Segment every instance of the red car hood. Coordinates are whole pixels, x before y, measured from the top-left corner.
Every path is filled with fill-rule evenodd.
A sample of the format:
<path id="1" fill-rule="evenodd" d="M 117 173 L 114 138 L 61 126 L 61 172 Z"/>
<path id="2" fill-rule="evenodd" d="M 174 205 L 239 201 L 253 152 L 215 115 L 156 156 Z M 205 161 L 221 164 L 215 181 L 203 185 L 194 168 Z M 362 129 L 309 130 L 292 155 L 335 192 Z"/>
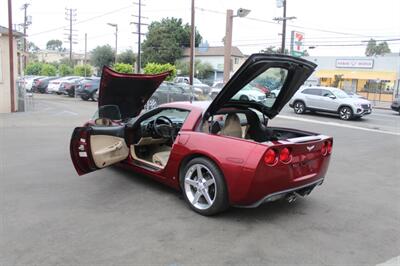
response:
<path id="1" fill-rule="evenodd" d="M 154 75 L 146 74 L 127 74 L 115 72 L 111 68 L 104 66 L 102 72 L 99 90 L 98 106 L 109 105 L 117 105 L 120 110 L 122 119 L 127 118 L 134 117 L 138 115 L 144 107 L 150 97 L 154 92 L 170 73 L 166 72 Z"/>

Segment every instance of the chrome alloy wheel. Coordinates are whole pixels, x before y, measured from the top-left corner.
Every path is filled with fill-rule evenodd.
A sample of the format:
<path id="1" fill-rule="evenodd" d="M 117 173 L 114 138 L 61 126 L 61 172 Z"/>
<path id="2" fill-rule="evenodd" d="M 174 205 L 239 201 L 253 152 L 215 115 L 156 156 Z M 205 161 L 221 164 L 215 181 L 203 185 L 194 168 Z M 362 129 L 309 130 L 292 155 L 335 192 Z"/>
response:
<path id="1" fill-rule="evenodd" d="M 345 120 L 349 120 L 351 118 L 352 114 L 352 112 L 350 108 L 348 107 L 342 107 L 340 110 L 339 114 L 341 119 Z"/>
<path id="2" fill-rule="evenodd" d="M 303 103 L 301 102 L 296 102 L 294 105 L 294 109 L 295 113 L 300 114 L 304 113 L 305 109 L 305 107 Z"/>
<path id="3" fill-rule="evenodd" d="M 189 202 L 196 208 L 202 210 L 206 210 L 212 206 L 216 198 L 217 192 L 217 188 L 214 176 L 213 175 L 209 168 L 202 164 L 193 164 L 187 171 L 185 175 L 184 182 L 184 191 Z"/>
<path id="4" fill-rule="evenodd" d="M 158 103 L 156 99 L 154 98 L 150 98 L 147 103 L 146 105 L 146 109 L 149 110 L 156 109 L 154 108 L 158 107 Z"/>

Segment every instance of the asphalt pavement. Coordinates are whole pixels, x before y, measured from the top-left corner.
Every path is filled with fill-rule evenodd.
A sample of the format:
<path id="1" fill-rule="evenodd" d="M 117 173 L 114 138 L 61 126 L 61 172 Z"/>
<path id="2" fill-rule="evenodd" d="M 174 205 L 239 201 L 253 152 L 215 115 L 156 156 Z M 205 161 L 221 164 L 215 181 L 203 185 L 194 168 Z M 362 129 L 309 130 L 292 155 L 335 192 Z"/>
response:
<path id="1" fill-rule="evenodd" d="M 334 148 L 330 166 L 325 182 L 308 196 L 293 203 L 282 201 L 263 205 L 255 209 L 233 209 L 214 217 L 203 217 L 190 210 L 185 204 L 180 194 L 145 177 L 116 168 L 109 168 L 81 176 L 76 174 L 69 157 L 69 140 L 74 127 L 82 125 L 96 111 L 96 103 L 54 95 L 35 95 L 33 110 L 24 113 L 0 114 L 0 208 L 1 221 L 0 234 L 0 265 L 191 265 L 195 264 L 218 265 L 374 265 L 388 261 L 399 262 L 400 248 L 400 125 L 400 116 L 389 110 L 375 110 L 370 116 L 354 121 L 342 121 L 332 115 L 295 115 L 291 109 L 285 108 L 277 118 L 270 121 L 270 125 L 289 127 L 318 132 L 334 137 Z"/>

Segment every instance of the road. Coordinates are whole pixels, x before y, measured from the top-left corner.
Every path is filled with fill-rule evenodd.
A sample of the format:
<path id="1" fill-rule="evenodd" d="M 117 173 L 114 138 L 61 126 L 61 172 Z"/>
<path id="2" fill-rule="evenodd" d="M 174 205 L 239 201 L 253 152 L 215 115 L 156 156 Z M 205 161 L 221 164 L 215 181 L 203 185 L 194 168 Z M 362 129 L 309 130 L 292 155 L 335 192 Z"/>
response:
<path id="1" fill-rule="evenodd" d="M 330 167 L 324 184 L 316 189 L 310 196 L 290 204 L 284 201 L 267 204 L 255 209 L 232 209 L 216 217 L 203 217 L 191 211 L 185 204 L 180 194 L 149 179 L 117 168 L 109 168 L 82 176 L 76 174 L 69 157 L 69 141 L 73 128 L 83 124 L 95 111 L 96 103 L 50 95 L 35 95 L 34 110 L 26 113 L 0 114 L 0 159 L 1 163 L 0 210 L 2 219 L 0 235 L 0 265 L 141 265 L 146 264 L 179 265 L 203 264 L 248 265 L 252 264 L 273 265 L 293 264 L 310 265 L 375 265 L 400 256 L 400 183 L 399 178 L 400 116 L 388 110 L 375 110 L 369 117 L 356 121 L 342 121 L 331 116 L 295 115 L 292 110 L 285 108 L 270 124 L 318 132 L 334 136 L 334 149 Z"/>

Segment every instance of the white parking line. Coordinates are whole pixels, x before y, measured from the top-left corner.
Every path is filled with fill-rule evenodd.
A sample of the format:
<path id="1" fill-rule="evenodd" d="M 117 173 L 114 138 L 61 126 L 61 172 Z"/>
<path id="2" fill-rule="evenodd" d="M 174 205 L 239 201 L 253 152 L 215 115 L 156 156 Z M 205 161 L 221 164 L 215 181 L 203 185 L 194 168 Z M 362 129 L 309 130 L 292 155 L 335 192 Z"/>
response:
<path id="1" fill-rule="evenodd" d="M 396 257 L 395 257 L 387 261 L 376 265 L 377 266 L 399 266 L 400 264 L 400 256 Z"/>
<path id="2" fill-rule="evenodd" d="M 278 115 L 279 118 L 287 119 L 291 120 L 307 122 L 313 123 L 340 127 L 354 129 L 372 132 L 387 134 L 391 135 L 400 136 L 400 132 L 385 131 L 383 130 L 367 128 L 349 125 L 337 123 L 338 122 L 331 122 L 319 121 L 311 119 L 295 117 L 288 116 L 282 115 Z"/>

